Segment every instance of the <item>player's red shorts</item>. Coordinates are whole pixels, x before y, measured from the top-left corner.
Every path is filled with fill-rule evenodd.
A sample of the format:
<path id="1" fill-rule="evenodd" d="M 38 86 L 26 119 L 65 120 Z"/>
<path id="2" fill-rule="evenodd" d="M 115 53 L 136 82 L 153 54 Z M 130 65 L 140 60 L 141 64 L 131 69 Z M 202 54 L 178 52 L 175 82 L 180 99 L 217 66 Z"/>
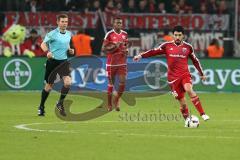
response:
<path id="1" fill-rule="evenodd" d="M 192 84 L 191 76 L 189 75 L 185 75 L 187 76 L 184 76 L 178 79 L 172 83 L 169 83 L 169 85 L 170 85 L 173 96 L 177 99 L 179 99 L 183 98 L 185 93 L 184 84 L 188 83 Z"/>
<path id="2" fill-rule="evenodd" d="M 106 66 L 106 73 L 107 77 L 113 77 L 117 75 L 122 75 L 126 76 L 127 72 L 127 65 L 122 65 L 118 66 Z"/>

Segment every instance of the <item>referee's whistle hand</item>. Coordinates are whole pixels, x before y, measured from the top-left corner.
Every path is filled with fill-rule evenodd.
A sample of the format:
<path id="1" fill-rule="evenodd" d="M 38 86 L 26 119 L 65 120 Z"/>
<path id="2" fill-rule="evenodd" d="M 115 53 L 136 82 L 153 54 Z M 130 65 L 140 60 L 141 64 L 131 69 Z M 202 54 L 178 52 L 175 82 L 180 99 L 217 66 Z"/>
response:
<path id="1" fill-rule="evenodd" d="M 69 51 L 69 54 L 74 55 L 74 49 L 69 48 L 71 49 L 67 50 Z"/>
<path id="2" fill-rule="evenodd" d="M 49 59 L 53 58 L 53 54 L 50 52 L 47 53 L 47 58 Z"/>

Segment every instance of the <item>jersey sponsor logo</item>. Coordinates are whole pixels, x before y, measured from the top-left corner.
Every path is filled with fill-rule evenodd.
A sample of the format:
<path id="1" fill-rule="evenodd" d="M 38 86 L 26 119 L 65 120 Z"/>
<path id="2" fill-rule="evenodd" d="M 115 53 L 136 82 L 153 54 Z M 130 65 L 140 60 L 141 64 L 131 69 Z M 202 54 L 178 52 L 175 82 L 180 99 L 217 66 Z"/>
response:
<path id="1" fill-rule="evenodd" d="M 3 72 L 3 75 L 5 83 L 10 87 L 14 89 L 20 89 L 26 86 L 30 81 L 32 76 L 32 72 L 31 68 L 27 62 L 21 59 L 14 59 L 10 61 L 5 65 Z"/>
<path id="2" fill-rule="evenodd" d="M 186 56 L 178 54 L 169 54 L 170 57 L 182 58 L 186 58 Z"/>
<path id="3" fill-rule="evenodd" d="M 173 49 L 174 48 L 170 48 L 171 52 Z"/>

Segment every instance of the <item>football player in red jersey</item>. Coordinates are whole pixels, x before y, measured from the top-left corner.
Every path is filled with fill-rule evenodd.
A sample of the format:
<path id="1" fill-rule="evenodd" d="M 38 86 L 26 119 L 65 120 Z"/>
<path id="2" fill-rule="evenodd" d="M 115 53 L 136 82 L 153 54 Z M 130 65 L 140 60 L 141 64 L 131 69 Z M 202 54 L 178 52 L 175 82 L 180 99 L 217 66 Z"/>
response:
<path id="1" fill-rule="evenodd" d="M 209 119 L 209 116 L 205 114 L 205 113 L 198 96 L 197 96 L 196 92 L 194 92 L 190 73 L 188 69 L 188 58 L 190 58 L 198 71 L 200 76 L 202 80 L 205 80 L 206 78 L 204 74 L 200 63 L 198 59 L 195 55 L 192 45 L 184 41 L 183 42 L 184 36 L 184 28 L 181 26 L 175 26 L 173 30 L 173 36 L 174 40 L 170 42 L 166 42 L 162 44 L 157 48 L 149 50 L 134 57 L 133 60 L 138 62 L 141 58 L 145 58 L 157 55 L 164 54 L 166 55 L 167 62 L 168 68 L 168 82 L 171 88 L 173 96 L 179 101 L 180 105 L 180 110 L 182 114 L 185 119 L 189 116 L 189 113 L 185 97 L 185 92 L 187 92 L 191 100 L 195 107 L 198 111 L 201 116 L 205 121 Z"/>
<path id="2" fill-rule="evenodd" d="M 127 70 L 127 55 L 128 51 L 127 47 L 128 43 L 128 33 L 122 30 L 123 24 L 122 19 L 118 17 L 115 17 L 113 21 L 113 29 L 106 33 L 104 40 L 102 49 L 107 55 L 106 69 L 108 80 L 108 86 L 107 90 L 108 96 L 108 105 L 107 107 L 109 111 L 111 111 L 113 106 L 115 107 L 116 111 L 120 111 L 119 100 L 124 91 L 125 87 L 126 78 Z M 113 98 L 111 97 L 113 96 L 114 84 L 115 81 L 117 76 L 119 77 L 119 83 L 117 91 Z"/>

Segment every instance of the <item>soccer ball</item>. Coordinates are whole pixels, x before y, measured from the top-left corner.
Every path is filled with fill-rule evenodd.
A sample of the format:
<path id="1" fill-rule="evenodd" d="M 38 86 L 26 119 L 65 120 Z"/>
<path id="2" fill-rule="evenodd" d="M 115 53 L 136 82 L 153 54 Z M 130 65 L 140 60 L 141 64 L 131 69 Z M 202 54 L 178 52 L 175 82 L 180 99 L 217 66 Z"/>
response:
<path id="1" fill-rule="evenodd" d="M 199 118 L 197 116 L 193 115 L 189 116 L 185 121 L 185 127 L 191 128 L 195 128 L 199 127 L 200 121 L 199 123 Z"/>

